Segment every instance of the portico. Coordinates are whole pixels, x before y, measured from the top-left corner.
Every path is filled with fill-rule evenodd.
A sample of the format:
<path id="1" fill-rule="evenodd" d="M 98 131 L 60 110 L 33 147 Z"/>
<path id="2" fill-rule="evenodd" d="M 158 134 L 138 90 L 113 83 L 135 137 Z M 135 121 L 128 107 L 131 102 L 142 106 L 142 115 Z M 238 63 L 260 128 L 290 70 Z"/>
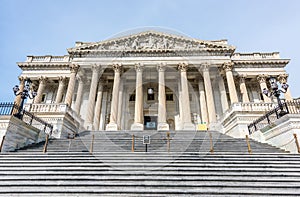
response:
<path id="1" fill-rule="evenodd" d="M 79 122 L 82 129 L 94 130 L 145 130 L 154 128 L 158 130 L 195 130 L 199 124 L 205 124 L 209 127 L 222 124 L 222 118 L 225 112 L 230 109 L 233 104 L 240 103 L 247 103 L 251 105 L 255 103 L 273 103 L 271 99 L 261 94 L 261 90 L 266 87 L 265 80 L 271 76 L 276 77 L 283 83 L 287 82 L 288 76 L 284 69 L 289 60 L 281 59 L 278 53 L 251 53 L 247 54 L 235 53 L 235 47 L 228 45 L 227 40 L 211 41 L 206 41 L 154 31 L 148 31 L 99 42 L 86 43 L 77 41 L 75 47 L 68 49 L 68 56 L 28 56 L 27 61 L 17 63 L 23 71 L 20 77 L 20 87 L 22 87 L 23 79 L 27 77 L 32 80 L 38 93 L 35 99 L 28 102 L 32 106 L 58 105 L 65 104 L 75 114 L 80 118 Z M 285 99 L 291 99 L 291 92 L 286 92 Z M 147 90 L 151 89 L 152 93 Z"/>

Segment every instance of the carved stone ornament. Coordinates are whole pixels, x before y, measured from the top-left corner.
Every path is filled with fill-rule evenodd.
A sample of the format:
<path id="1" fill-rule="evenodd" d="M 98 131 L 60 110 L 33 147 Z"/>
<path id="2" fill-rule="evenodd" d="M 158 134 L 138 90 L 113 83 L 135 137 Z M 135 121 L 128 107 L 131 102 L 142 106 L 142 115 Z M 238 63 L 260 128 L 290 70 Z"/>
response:
<path id="1" fill-rule="evenodd" d="M 197 49 L 201 49 L 206 47 L 205 42 L 193 41 L 182 40 L 175 38 L 173 38 L 169 36 L 153 34 L 148 34 L 150 35 L 146 35 L 131 37 L 124 39 L 117 40 L 99 45 L 97 48 L 99 50 L 137 50 L 158 49 L 190 49 L 192 48 Z"/>
<path id="2" fill-rule="evenodd" d="M 166 69 L 166 63 L 159 63 L 157 66 L 157 70 L 160 72 L 164 72 Z"/>
<path id="3" fill-rule="evenodd" d="M 198 69 L 200 73 L 201 72 L 209 71 L 210 64 L 208 63 L 202 63 L 199 67 Z"/>
<path id="4" fill-rule="evenodd" d="M 77 73 L 80 67 L 78 64 L 71 64 L 69 65 L 71 73 Z"/>
<path id="5" fill-rule="evenodd" d="M 280 83 L 282 84 L 283 83 L 287 83 L 287 80 L 289 75 L 285 73 L 284 74 L 280 74 L 277 78 Z"/>
<path id="6" fill-rule="evenodd" d="M 60 76 L 58 77 L 59 83 L 60 84 L 64 85 L 66 81 L 66 77 L 62 76 Z"/>
<path id="7" fill-rule="evenodd" d="M 92 64 L 92 66 L 91 67 L 93 72 L 97 72 L 98 73 L 99 72 L 101 68 L 100 64 Z"/>
<path id="8" fill-rule="evenodd" d="M 232 62 L 227 62 L 223 64 L 222 67 L 225 71 L 226 72 L 231 71 L 233 67 L 234 63 Z"/>
<path id="9" fill-rule="evenodd" d="M 39 82 L 43 84 L 45 84 L 47 82 L 48 78 L 44 76 L 40 76 L 42 77 L 39 77 Z"/>
<path id="10" fill-rule="evenodd" d="M 257 78 L 258 82 L 261 83 L 265 83 L 267 78 L 270 76 L 266 75 L 262 74 L 263 75 L 258 75 Z"/>
<path id="11" fill-rule="evenodd" d="M 135 66 L 136 71 L 138 72 L 142 72 L 144 67 L 145 66 L 141 63 L 136 63 Z"/>
<path id="12" fill-rule="evenodd" d="M 18 78 L 20 82 L 20 84 L 24 84 L 26 79 L 27 79 L 27 77 L 21 76 Z"/>
<path id="13" fill-rule="evenodd" d="M 122 67 L 123 66 L 119 63 L 115 63 L 117 64 L 113 64 L 112 67 L 115 72 L 119 72 L 120 74 Z"/>
<path id="14" fill-rule="evenodd" d="M 188 68 L 188 64 L 186 63 L 179 63 L 178 66 L 178 70 L 180 70 L 182 72 L 186 72 Z"/>
<path id="15" fill-rule="evenodd" d="M 245 83 L 245 80 L 247 76 L 245 75 L 239 75 L 239 82 L 241 83 Z"/>

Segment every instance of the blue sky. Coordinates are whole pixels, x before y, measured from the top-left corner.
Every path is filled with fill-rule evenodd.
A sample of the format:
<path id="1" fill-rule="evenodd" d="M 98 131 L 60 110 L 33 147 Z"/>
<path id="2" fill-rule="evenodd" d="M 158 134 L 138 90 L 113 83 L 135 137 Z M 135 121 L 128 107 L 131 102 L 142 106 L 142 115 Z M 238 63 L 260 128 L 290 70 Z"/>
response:
<path id="1" fill-rule="evenodd" d="M 298 47 L 300 43 L 300 0 L 171 0 L 94 0 L 0 0 L 0 66 L 1 70 L 0 85 L 1 90 L 0 101 L 13 101 L 12 87 L 19 82 L 17 78 L 21 71 L 15 63 L 21 61 L 25 61 L 27 55 L 67 55 L 66 49 L 74 46 L 75 41 L 100 41 L 122 31 L 138 27 L 149 26 L 156 26 L 169 28 L 199 39 L 206 40 L 228 39 L 229 44 L 236 46 L 238 52 L 270 52 L 279 51 L 282 58 L 288 58 L 292 60 L 286 70 L 290 74 L 289 81 L 293 97 L 300 97 L 300 91 L 298 87 L 300 83 L 300 51 Z"/>

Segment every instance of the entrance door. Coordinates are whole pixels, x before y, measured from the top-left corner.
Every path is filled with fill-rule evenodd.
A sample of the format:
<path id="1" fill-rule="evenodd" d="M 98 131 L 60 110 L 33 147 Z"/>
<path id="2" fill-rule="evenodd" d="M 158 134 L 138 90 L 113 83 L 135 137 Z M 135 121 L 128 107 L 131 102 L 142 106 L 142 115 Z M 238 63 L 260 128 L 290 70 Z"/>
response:
<path id="1" fill-rule="evenodd" d="M 144 116 L 144 130 L 157 130 L 157 116 Z"/>

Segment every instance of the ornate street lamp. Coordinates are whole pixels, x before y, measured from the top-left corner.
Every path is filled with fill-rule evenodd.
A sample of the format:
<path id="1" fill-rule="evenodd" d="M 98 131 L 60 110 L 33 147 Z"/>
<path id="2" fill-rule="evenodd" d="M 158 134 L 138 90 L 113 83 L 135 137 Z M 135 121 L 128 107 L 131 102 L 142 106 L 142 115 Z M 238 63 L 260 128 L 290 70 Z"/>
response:
<path id="1" fill-rule="evenodd" d="M 18 113 L 14 115 L 18 118 L 21 119 L 22 115 L 21 116 L 21 111 L 22 111 L 25 99 L 29 98 L 32 99 L 38 94 L 34 91 L 30 90 L 31 84 L 32 82 L 28 77 L 25 81 L 23 92 L 22 90 L 21 92 L 18 85 L 15 85 L 15 87 L 13 87 L 14 94 L 17 96 L 21 96 L 21 103 L 18 110 Z"/>
<path id="2" fill-rule="evenodd" d="M 282 89 L 279 89 L 276 78 L 272 77 L 269 80 L 272 92 L 271 90 L 271 92 L 266 88 L 263 89 L 263 94 L 269 97 L 274 96 L 277 98 L 278 106 L 279 106 L 281 111 L 280 111 L 279 115 L 282 116 L 286 114 L 287 114 L 287 112 L 283 110 L 283 108 L 281 100 L 279 97 L 280 97 L 281 93 L 286 93 L 289 86 L 287 83 L 283 83 L 281 86 Z"/>

